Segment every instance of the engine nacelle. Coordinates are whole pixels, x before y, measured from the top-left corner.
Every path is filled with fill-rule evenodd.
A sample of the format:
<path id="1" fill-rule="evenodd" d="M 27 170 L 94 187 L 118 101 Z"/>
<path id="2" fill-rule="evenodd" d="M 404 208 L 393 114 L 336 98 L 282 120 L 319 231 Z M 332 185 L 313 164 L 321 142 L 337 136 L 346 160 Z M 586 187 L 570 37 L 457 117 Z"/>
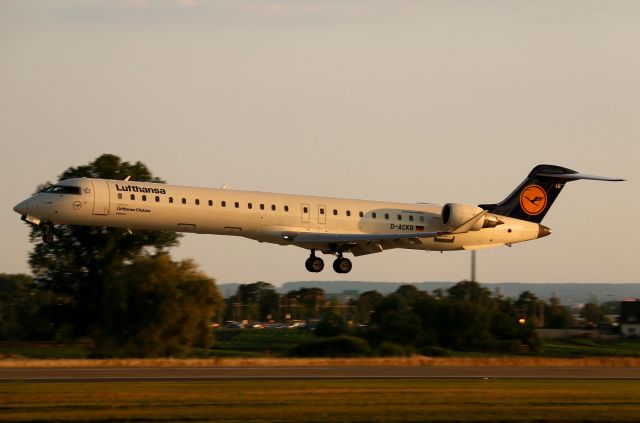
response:
<path id="1" fill-rule="evenodd" d="M 483 209 L 477 206 L 454 203 L 448 203 L 443 206 L 441 214 L 442 224 L 453 229 L 460 226 L 475 216 L 483 211 Z M 470 230 L 475 231 L 485 228 L 492 228 L 504 223 L 497 216 L 487 214 L 473 225 Z"/>

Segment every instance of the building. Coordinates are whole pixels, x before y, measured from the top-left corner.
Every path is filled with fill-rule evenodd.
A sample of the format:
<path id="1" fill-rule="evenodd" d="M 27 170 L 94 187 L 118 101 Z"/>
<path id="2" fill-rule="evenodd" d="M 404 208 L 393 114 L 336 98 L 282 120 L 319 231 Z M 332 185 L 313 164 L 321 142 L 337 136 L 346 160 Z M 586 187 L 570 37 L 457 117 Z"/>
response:
<path id="1" fill-rule="evenodd" d="M 625 300 L 621 302 L 620 318 L 619 322 L 620 334 L 624 337 L 635 338 L 640 337 L 640 299 L 633 299 L 631 300 Z"/>

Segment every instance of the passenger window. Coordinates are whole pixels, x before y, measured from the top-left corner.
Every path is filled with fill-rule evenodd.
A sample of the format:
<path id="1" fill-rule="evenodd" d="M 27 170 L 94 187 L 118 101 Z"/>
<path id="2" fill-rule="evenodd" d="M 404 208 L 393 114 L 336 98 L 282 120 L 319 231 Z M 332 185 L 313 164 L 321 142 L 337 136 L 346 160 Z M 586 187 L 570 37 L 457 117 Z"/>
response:
<path id="1" fill-rule="evenodd" d="M 130 197 L 131 200 L 135 200 L 135 194 L 131 194 Z"/>
<path id="2" fill-rule="evenodd" d="M 303 213 L 306 213 L 304 214 L 308 213 L 308 207 L 304 206 L 306 207 L 303 207 Z"/>
<path id="3" fill-rule="evenodd" d="M 186 204 L 187 202 L 186 198 L 182 198 L 181 202 L 183 203 L 181 204 Z"/>
<path id="4" fill-rule="evenodd" d="M 409 215 L 409 221 L 413 221 L 414 220 L 414 216 L 413 215 Z"/>
<path id="5" fill-rule="evenodd" d="M 195 205 L 199 205 L 200 204 L 200 200 L 199 199 L 195 199 Z"/>
<path id="6" fill-rule="evenodd" d="M 221 201 L 221 205 L 222 207 L 226 207 L 226 201 Z"/>
<path id="7" fill-rule="evenodd" d="M 363 211 L 359 211 L 359 217 L 363 217 L 364 215 Z"/>
<path id="8" fill-rule="evenodd" d="M 173 203 L 173 197 L 169 197 L 169 203 Z"/>
<path id="9" fill-rule="evenodd" d="M 264 210 L 265 209 L 265 205 L 261 203 L 260 206 L 260 210 Z"/>
<path id="10" fill-rule="evenodd" d="M 213 201 L 212 200 L 208 200 L 208 204 L 210 207 L 213 206 Z"/>
<path id="11" fill-rule="evenodd" d="M 287 212 L 289 211 L 289 209 L 288 205 L 285 205 L 284 207 L 284 211 Z"/>
<path id="12" fill-rule="evenodd" d="M 338 210 L 336 209 L 333 210 L 333 215 L 338 215 Z"/>
<path id="13" fill-rule="evenodd" d="M 155 202 L 160 202 L 160 197 L 159 196 L 155 196 Z"/>
<path id="14" fill-rule="evenodd" d="M 424 222 L 424 216 L 420 216 L 419 218 L 420 222 Z"/>
<path id="15" fill-rule="evenodd" d="M 122 193 L 118 193 L 117 198 L 121 200 L 122 198 Z"/>
<path id="16" fill-rule="evenodd" d="M 351 216 L 351 213 L 348 209 L 346 212 L 346 216 L 349 216 L 347 217 Z"/>
<path id="17" fill-rule="evenodd" d="M 324 208 L 320 208 L 320 214 L 323 215 L 325 214 L 325 210 Z"/>
<path id="18" fill-rule="evenodd" d="M 146 195 L 142 195 L 142 201 L 146 201 L 147 199 Z"/>
<path id="19" fill-rule="evenodd" d="M 400 215 L 397 216 L 399 221 L 403 220 L 402 219 L 402 215 L 398 214 Z"/>
<path id="20" fill-rule="evenodd" d="M 377 218 L 377 213 L 376 212 L 372 212 L 372 217 L 373 219 Z"/>
<path id="21" fill-rule="evenodd" d="M 252 209 L 252 203 L 248 203 L 248 209 Z"/>
<path id="22" fill-rule="evenodd" d="M 235 208 L 239 208 L 240 204 L 239 206 L 239 202 L 234 202 L 234 204 Z"/>
<path id="23" fill-rule="evenodd" d="M 276 211 L 276 206 L 272 204 L 271 206 L 271 210 L 274 211 Z"/>
<path id="24" fill-rule="evenodd" d="M 389 220 L 387 219 L 389 219 L 389 214 L 387 213 L 384 214 L 385 219 Z"/>

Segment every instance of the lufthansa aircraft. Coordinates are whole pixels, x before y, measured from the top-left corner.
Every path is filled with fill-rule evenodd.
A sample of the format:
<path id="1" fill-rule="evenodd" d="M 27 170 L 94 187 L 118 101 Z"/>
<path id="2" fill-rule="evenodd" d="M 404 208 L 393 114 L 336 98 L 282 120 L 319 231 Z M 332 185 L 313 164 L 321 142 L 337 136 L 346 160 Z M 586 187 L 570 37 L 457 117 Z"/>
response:
<path id="1" fill-rule="evenodd" d="M 337 273 L 348 273 L 352 267 L 351 261 L 343 255 L 348 252 L 356 256 L 375 253 L 394 248 L 404 248 L 433 251 L 472 250 L 507 245 L 548 236 L 552 231 L 540 223 L 567 182 L 583 179 L 610 181 L 622 181 L 622 179 L 592 176 L 554 165 L 537 165 L 518 187 L 502 203 L 474 205 L 450 203 L 443 206 L 359 200 L 193 187 L 143 182 L 84 178 L 67 179 L 47 188 L 15 206 L 14 210 L 26 221 L 44 228 L 43 243 L 53 242 L 54 224 L 97 226 L 120 228 L 131 230 L 160 230 L 241 236 L 261 242 L 298 246 L 311 251 L 305 265 L 309 272 L 321 272 L 325 262 L 316 255 L 316 251 L 337 256 L 332 266 Z"/>

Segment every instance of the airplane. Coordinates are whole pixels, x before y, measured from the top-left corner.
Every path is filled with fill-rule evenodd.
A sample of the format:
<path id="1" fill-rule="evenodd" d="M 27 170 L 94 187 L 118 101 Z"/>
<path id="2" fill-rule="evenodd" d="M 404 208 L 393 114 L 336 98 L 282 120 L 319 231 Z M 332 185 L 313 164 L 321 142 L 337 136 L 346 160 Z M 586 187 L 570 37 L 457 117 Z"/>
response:
<path id="1" fill-rule="evenodd" d="M 315 252 L 336 256 L 333 265 L 335 272 L 343 274 L 351 271 L 353 262 L 343 255 L 349 253 L 358 256 L 399 248 L 433 251 L 474 250 L 507 245 L 541 238 L 551 234 L 551 229 L 540 223 L 567 182 L 579 180 L 623 181 L 623 179 L 586 175 L 558 165 L 537 165 L 513 192 L 499 203 L 474 205 L 449 202 L 443 206 L 424 203 L 415 204 L 234 190 L 223 188 L 215 189 L 123 180 L 109 180 L 93 178 L 76 178 L 64 180 L 37 193 L 13 207 L 23 221 L 43 227 L 43 243 L 54 243 L 54 224 L 96 226 L 140 230 L 159 230 L 208 234 L 240 236 L 262 242 L 301 247 L 311 251 L 304 267 L 310 272 L 321 272 L 325 263 Z"/>

